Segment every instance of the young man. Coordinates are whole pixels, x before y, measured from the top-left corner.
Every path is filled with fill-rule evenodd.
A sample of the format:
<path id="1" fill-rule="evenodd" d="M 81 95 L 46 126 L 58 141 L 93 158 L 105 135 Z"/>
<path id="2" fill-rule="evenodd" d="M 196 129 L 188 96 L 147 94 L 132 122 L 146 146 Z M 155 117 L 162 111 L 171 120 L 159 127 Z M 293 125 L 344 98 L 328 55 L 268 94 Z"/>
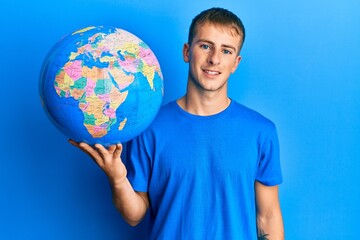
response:
<path id="1" fill-rule="evenodd" d="M 239 54 L 245 37 L 244 26 L 237 16 L 227 10 L 219 8 L 212 8 L 201 13 L 194 18 L 190 28 L 189 39 L 183 48 L 183 58 L 189 65 L 187 88 L 185 96 L 162 107 L 157 117 L 148 129 L 137 138 L 129 142 L 127 166 L 120 159 L 122 144 L 111 146 L 107 149 L 97 144 L 94 148 L 84 143 L 70 142 L 90 155 L 108 176 L 112 187 L 114 203 L 126 221 L 132 225 L 139 224 L 149 208 L 151 223 L 150 239 L 284 239 L 282 217 L 278 197 L 278 186 L 282 181 L 280 166 L 277 133 L 273 123 L 256 112 L 241 105 L 229 98 L 227 93 L 229 76 L 235 72 L 241 59 Z"/>

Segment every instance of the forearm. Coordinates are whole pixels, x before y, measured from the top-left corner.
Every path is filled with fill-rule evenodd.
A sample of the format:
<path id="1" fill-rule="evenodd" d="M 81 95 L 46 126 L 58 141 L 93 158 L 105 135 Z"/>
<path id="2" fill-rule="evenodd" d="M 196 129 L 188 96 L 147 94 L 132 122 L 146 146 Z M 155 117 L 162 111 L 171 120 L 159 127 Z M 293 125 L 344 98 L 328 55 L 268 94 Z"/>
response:
<path id="1" fill-rule="evenodd" d="M 284 238 L 284 230 L 282 216 L 280 210 L 274 213 L 270 213 L 262 215 L 258 214 L 257 219 L 257 224 L 258 240 L 283 240 Z"/>
<path id="2" fill-rule="evenodd" d="M 127 178 L 120 184 L 115 185 L 113 184 L 110 186 L 112 187 L 113 201 L 115 206 L 119 211 L 125 220 L 129 225 L 134 226 L 138 224 L 142 220 L 146 213 L 147 209 L 149 205 L 148 201 L 144 195 L 146 193 L 139 193 L 134 190 Z"/>
<path id="3" fill-rule="evenodd" d="M 108 177 L 113 193 L 113 203 L 128 223 L 133 226 L 138 224 L 146 214 L 147 209 L 149 206 L 149 199 L 147 193 L 135 192 L 127 178 L 126 179 L 127 172 L 126 168 L 121 159 L 122 145 L 118 144 L 112 145 L 106 148 L 100 144 L 96 144 L 92 146 L 84 142 L 78 143 L 72 140 L 68 140 L 72 145 L 78 148 L 90 156 L 95 162 L 104 172 Z"/>

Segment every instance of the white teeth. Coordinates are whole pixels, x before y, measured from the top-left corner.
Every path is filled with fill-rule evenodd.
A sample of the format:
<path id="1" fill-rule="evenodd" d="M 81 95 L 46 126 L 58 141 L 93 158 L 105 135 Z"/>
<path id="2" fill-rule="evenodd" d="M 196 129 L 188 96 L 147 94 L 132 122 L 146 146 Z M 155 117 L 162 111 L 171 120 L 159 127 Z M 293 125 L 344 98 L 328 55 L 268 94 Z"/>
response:
<path id="1" fill-rule="evenodd" d="M 220 72 L 213 71 L 205 70 L 205 72 L 211 75 L 218 75 L 219 73 Z"/>

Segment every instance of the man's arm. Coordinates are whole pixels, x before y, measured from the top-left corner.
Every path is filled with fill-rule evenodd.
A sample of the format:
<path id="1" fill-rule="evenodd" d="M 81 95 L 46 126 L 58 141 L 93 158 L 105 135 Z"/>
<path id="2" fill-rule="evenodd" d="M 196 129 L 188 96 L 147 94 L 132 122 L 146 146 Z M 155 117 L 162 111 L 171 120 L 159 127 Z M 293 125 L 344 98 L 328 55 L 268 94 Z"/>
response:
<path id="1" fill-rule="evenodd" d="M 149 201 L 148 194 L 143 192 L 136 192 L 131 185 L 126 176 L 127 172 L 126 168 L 121 159 L 122 145 L 120 144 L 109 146 L 108 149 L 99 144 L 97 144 L 93 147 L 85 143 L 77 143 L 71 140 L 68 141 L 72 144 L 77 147 L 90 156 L 94 161 L 105 173 L 108 177 L 112 190 L 114 204 L 128 224 L 134 226 L 138 224 L 142 219 L 144 217 L 149 206 Z"/>
<path id="2" fill-rule="evenodd" d="M 261 182 L 256 182 L 255 185 L 256 198 L 257 216 L 257 224 L 258 240 L 284 240 L 284 232 L 283 221 L 280 206 L 278 194 L 278 186 L 266 186 L 260 183 Z"/>

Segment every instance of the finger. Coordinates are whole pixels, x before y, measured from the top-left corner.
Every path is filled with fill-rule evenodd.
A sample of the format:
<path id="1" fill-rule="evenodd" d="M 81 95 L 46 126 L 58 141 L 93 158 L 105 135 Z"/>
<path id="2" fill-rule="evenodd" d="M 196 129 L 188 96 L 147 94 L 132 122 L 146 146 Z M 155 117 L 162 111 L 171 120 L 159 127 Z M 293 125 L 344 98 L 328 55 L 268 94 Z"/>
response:
<path id="1" fill-rule="evenodd" d="M 122 150 L 122 144 L 116 144 L 115 152 L 114 153 L 114 157 L 117 158 L 121 156 Z"/>
<path id="2" fill-rule="evenodd" d="M 79 148 L 79 143 L 71 139 L 68 139 L 68 142 L 72 145 L 78 148 Z"/>
<path id="3" fill-rule="evenodd" d="M 91 157 L 98 165 L 100 165 L 102 164 L 101 159 L 101 154 L 95 149 L 86 143 L 82 142 L 78 144 L 79 148 L 85 153 Z"/>
<path id="4" fill-rule="evenodd" d="M 110 145 L 108 148 L 108 152 L 111 154 L 113 154 L 116 149 L 116 145 Z"/>
<path id="5" fill-rule="evenodd" d="M 103 145 L 99 144 L 95 144 L 94 147 L 103 159 L 107 158 L 106 157 L 109 153 L 109 152 Z"/>

